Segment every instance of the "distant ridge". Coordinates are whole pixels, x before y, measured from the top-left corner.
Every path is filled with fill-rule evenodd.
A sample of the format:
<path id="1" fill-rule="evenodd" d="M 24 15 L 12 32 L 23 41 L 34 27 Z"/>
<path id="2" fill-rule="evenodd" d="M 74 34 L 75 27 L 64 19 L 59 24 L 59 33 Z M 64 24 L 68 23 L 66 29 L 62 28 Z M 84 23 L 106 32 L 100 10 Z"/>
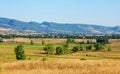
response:
<path id="1" fill-rule="evenodd" d="M 6 18 L 0 17 L 0 28 L 1 28 L 0 30 L 5 30 L 3 29 L 7 30 L 5 29 L 20 31 L 26 31 L 26 30 L 38 32 L 45 33 L 98 33 L 109 34 L 113 33 L 118 34 L 120 34 L 120 26 L 111 27 L 105 26 L 96 25 L 84 24 L 67 24 L 69 23 L 64 24 L 60 23 L 48 22 L 44 22 L 40 23 L 36 22 L 25 22 L 13 19 Z"/>

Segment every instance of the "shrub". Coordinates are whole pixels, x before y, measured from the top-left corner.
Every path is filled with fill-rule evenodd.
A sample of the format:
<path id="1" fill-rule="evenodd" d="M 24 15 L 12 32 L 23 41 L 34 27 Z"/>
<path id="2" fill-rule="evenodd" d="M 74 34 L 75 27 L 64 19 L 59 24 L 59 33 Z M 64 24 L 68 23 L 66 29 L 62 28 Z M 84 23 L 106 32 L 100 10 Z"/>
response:
<path id="1" fill-rule="evenodd" d="M 79 43 L 81 44 L 85 44 L 85 42 L 83 41 L 81 42 Z"/>
<path id="2" fill-rule="evenodd" d="M 44 56 L 42 59 L 42 61 L 46 61 L 48 58 Z"/>
<path id="3" fill-rule="evenodd" d="M 78 52 L 80 49 L 80 47 L 78 46 L 74 46 L 72 50 L 74 52 Z"/>
<path id="4" fill-rule="evenodd" d="M 75 43 L 75 40 L 70 38 L 68 38 L 66 42 L 67 44 L 71 43 Z"/>
<path id="5" fill-rule="evenodd" d="M 53 45 L 51 44 L 46 45 L 43 49 L 44 49 L 44 52 L 45 50 L 47 54 L 54 54 L 54 49 L 55 49 Z"/>
<path id="6" fill-rule="evenodd" d="M 92 56 L 90 54 L 86 54 L 86 56 Z"/>
<path id="7" fill-rule="evenodd" d="M 93 41 L 87 40 L 87 44 L 92 44 L 92 42 Z"/>
<path id="8" fill-rule="evenodd" d="M 108 50 L 108 51 L 112 51 L 112 49 L 109 45 Z"/>
<path id="9" fill-rule="evenodd" d="M 99 50 L 103 49 L 103 45 L 99 43 L 97 43 L 94 45 L 95 49 L 95 50 Z"/>
<path id="10" fill-rule="evenodd" d="M 27 60 L 31 60 L 33 58 L 30 57 L 28 58 L 27 59 Z"/>
<path id="11" fill-rule="evenodd" d="M 67 44 L 63 45 L 63 49 L 65 55 L 66 54 L 70 53 L 69 46 L 70 45 Z"/>
<path id="12" fill-rule="evenodd" d="M 59 46 L 60 47 L 56 47 L 56 54 L 60 55 L 63 54 L 64 54 L 64 52 L 63 48 Z"/>
<path id="13" fill-rule="evenodd" d="M 30 43 L 32 46 L 34 44 L 33 40 L 31 40 Z"/>
<path id="14" fill-rule="evenodd" d="M 15 47 L 14 51 L 16 55 L 16 59 L 18 60 L 22 60 L 26 59 L 25 53 L 22 45 L 17 45 L 19 46 Z"/>
<path id="15" fill-rule="evenodd" d="M 109 43 L 109 39 L 105 37 L 106 38 L 97 38 L 96 42 L 99 43 L 104 44 L 108 44 Z"/>
<path id="16" fill-rule="evenodd" d="M 85 46 L 85 44 L 80 44 L 80 51 L 86 51 Z"/>
<path id="17" fill-rule="evenodd" d="M 86 60 L 86 58 L 82 58 L 79 60 Z"/>
<path id="18" fill-rule="evenodd" d="M 45 43 L 42 39 L 42 45 L 45 45 Z"/>
<path id="19" fill-rule="evenodd" d="M 3 39 L 0 38 L 0 42 L 3 42 Z"/>
<path id="20" fill-rule="evenodd" d="M 90 45 L 86 46 L 86 50 L 92 50 L 93 47 L 91 43 Z"/>

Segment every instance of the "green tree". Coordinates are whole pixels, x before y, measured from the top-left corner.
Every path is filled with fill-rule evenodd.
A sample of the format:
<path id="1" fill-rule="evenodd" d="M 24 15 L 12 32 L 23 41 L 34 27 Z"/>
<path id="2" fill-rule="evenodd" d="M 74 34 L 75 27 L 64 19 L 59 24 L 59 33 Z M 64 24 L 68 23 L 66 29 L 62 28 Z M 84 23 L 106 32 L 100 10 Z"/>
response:
<path id="1" fill-rule="evenodd" d="M 75 39 L 72 39 L 71 42 L 74 43 L 75 43 Z"/>
<path id="2" fill-rule="evenodd" d="M 85 44 L 80 44 L 80 51 L 86 51 Z"/>
<path id="3" fill-rule="evenodd" d="M 83 41 L 81 42 L 79 43 L 81 44 L 85 44 L 85 42 Z"/>
<path id="4" fill-rule="evenodd" d="M 69 46 L 69 44 L 64 44 L 63 46 L 64 54 L 66 54 L 70 53 Z"/>
<path id="5" fill-rule="evenodd" d="M 96 42 L 99 43 L 104 44 L 108 44 L 109 42 L 108 38 L 104 37 L 106 38 L 97 38 Z"/>
<path id="6" fill-rule="evenodd" d="M 80 47 L 78 46 L 74 46 L 72 50 L 74 52 L 78 52 L 80 49 Z"/>
<path id="7" fill-rule="evenodd" d="M 86 50 L 92 50 L 93 49 L 93 45 L 91 44 L 90 44 L 86 46 Z"/>
<path id="8" fill-rule="evenodd" d="M 4 39 L 0 38 L 0 42 L 3 42 L 3 40 Z"/>
<path id="9" fill-rule="evenodd" d="M 87 40 L 87 44 L 92 44 L 92 42 L 93 41 Z"/>
<path id="10" fill-rule="evenodd" d="M 70 38 L 68 38 L 66 42 L 67 44 L 71 43 L 75 43 L 75 40 Z"/>
<path id="11" fill-rule="evenodd" d="M 16 55 L 16 59 L 18 60 L 22 60 L 26 59 L 25 53 L 22 45 L 18 45 L 18 46 L 14 48 L 14 51 Z"/>
<path id="12" fill-rule="evenodd" d="M 103 49 L 103 45 L 99 43 L 96 43 L 94 46 L 96 51 L 97 50 L 98 52 L 98 50 L 102 50 Z"/>
<path id="13" fill-rule="evenodd" d="M 34 43 L 32 39 L 30 42 L 31 45 L 34 45 Z"/>
<path id="14" fill-rule="evenodd" d="M 54 46 L 51 44 L 46 45 L 43 49 L 44 49 L 44 52 L 45 50 L 47 54 L 54 54 L 54 50 L 55 50 Z"/>
<path id="15" fill-rule="evenodd" d="M 62 47 L 58 46 L 57 48 L 56 46 L 56 54 L 59 55 L 64 54 L 64 51 Z"/>
<path id="16" fill-rule="evenodd" d="M 43 39 L 42 41 L 42 45 L 45 45 L 45 41 Z"/>

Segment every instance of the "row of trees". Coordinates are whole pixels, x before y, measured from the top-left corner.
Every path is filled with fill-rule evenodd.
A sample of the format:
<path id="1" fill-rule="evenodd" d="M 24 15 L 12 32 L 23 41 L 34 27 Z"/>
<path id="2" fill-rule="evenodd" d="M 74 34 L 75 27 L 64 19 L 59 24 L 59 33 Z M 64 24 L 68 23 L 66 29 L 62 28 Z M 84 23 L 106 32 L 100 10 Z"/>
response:
<path id="1" fill-rule="evenodd" d="M 66 44 L 59 46 L 55 47 L 54 45 L 50 44 L 46 45 L 43 49 L 44 49 L 44 52 L 45 50 L 47 54 L 55 54 L 56 51 L 56 54 L 60 54 L 58 55 L 63 54 L 68 54 L 70 52 L 68 44 Z"/>
<path id="2" fill-rule="evenodd" d="M 74 52 L 85 51 L 90 51 L 94 49 L 94 50 L 99 51 L 105 48 L 104 47 L 102 44 L 98 43 L 97 43 L 94 45 L 89 44 L 91 45 L 85 45 L 83 44 L 79 46 L 75 46 L 71 49 L 69 49 L 69 45 L 67 44 L 65 44 L 61 46 L 54 47 L 54 45 L 50 44 L 46 45 L 43 49 L 44 49 L 45 52 L 46 50 L 46 54 L 51 55 L 51 54 L 54 55 L 54 54 L 59 55 L 66 54 Z M 22 45 L 18 45 L 14 50 L 14 51 L 16 55 L 16 59 L 21 60 L 27 59 L 26 58 L 25 52 Z M 111 51 L 112 50 L 110 46 L 108 47 L 108 51 Z"/>
<path id="3" fill-rule="evenodd" d="M 105 44 L 109 44 L 109 42 L 108 38 L 104 37 L 106 38 L 97 38 L 96 41 L 98 43 Z"/>
<path id="4" fill-rule="evenodd" d="M 109 35 L 105 34 L 107 35 L 103 34 L 98 35 L 100 34 L 81 34 L 77 33 L 79 34 L 71 33 L 67 33 L 69 34 L 63 33 L 39 33 L 37 34 L 30 34 L 26 35 L 22 34 L 24 35 L 20 34 L 22 35 L 13 34 L 3 35 L 5 34 L 0 34 L 1 39 L 2 38 L 6 38 L 4 39 L 9 38 L 16 38 L 20 37 L 25 38 L 80 38 L 91 39 L 102 38 L 106 38 L 104 37 L 111 39 L 120 39 L 120 34 L 111 34 Z"/>
<path id="5" fill-rule="evenodd" d="M 43 39 L 41 42 L 41 45 L 45 45 L 45 41 Z M 30 40 L 30 44 L 33 45 L 34 45 L 34 41 L 32 40 Z"/>
<path id="6" fill-rule="evenodd" d="M 100 51 L 105 48 L 105 44 L 109 43 L 109 42 L 108 38 L 105 38 L 101 39 L 101 38 L 96 40 L 96 43 L 92 43 L 91 41 L 87 41 L 87 43 L 77 44 L 75 45 L 77 46 L 72 47 L 68 45 L 71 45 L 76 42 L 74 41 L 76 40 L 69 38 L 66 40 L 66 44 L 65 44 L 58 45 L 56 46 L 52 44 L 48 44 L 46 46 L 45 43 L 42 39 L 42 45 L 45 45 L 45 47 L 43 48 L 45 52 L 46 50 L 46 54 L 53 54 L 51 55 L 55 54 L 59 55 L 71 53 L 75 52 L 84 51 Z M 14 50 L 14 51 L 16 55 L 16 59 L 20 60 L 21 58 L 22 60 L 26 59 L 25 53 L 22 45 L 18 45 Z M 109 51 L 111 51 L 112 50 L 110 46 L 106 49 Z M 34 45 L 34 43 L 31 39 L 30 44 L 33 45 Z"/>
<path id="7" fill-rule="evenodd" d="M 54 45 L 50 44 L 46 45 L 43 49 L 44 49 L 45 52 L 46 50 L 46 54 L 57 54 L 58 55 L 71 53 L 75 52 L 84 51 L 100 51 L 106 48 L 105 47 L 103 44 L 97 43 L 95 44 L 87 44 L 89 45 L 84 44 L 78 45 L 71 48 L 70 49 L 69 44 L 65 44 L 60 46 L 55 47 Z M 109 51 L 111 51 L 112 50 L 110 46 L 106 49 Z"/>

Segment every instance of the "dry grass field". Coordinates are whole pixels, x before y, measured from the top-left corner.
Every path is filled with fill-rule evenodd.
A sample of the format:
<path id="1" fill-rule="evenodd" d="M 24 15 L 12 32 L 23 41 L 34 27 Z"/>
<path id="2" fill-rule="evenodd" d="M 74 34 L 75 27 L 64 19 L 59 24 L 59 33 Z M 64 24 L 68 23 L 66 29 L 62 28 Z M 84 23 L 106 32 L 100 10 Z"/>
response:
<path id="1" fill-rule="evenodd" d="M 57 55 L 45 56 L 47 55 L 42 53 L 45 52 L 41 49 L 43 48 L 40 43 L 43 40 L 47 43 L 52 43 L 57 44 L 65 42 L 66 39 L 37 39 L 32 39 L 36 44 L 32 46 L 29 43 L 31 39 L 26 38 L 26 39 L 21 38 L 17 38 L 13 40 L 15 40 L 19 42 L 25 43 L 24 46 L 25 52 L 27 56 L 27 60 L 19 61 L 15 60 L 14 47 L 16 47 L 18 43 L 1 43 L 0 46 L 0 74 L 120 74 L 120 39 L 114 39 L 110 40 L 111 45 L 110 43 L 108 46 L 112 46 L 112 51 L 108 52 L 109 51 L 90 52 L 80 52 L 68 54 L 62 55 Z M 84 41 L 88 41 L 85 39 L 76 39 L 77 42 Z M 43 57 L 47 58 L 43 61 Z M 85 58 L 85 60 L 81 60 L 81 58 Z M 88 54 L 91 56 L 86 56 L 86 54 Z M 94 41 L 96 40 L 91 40 Z"/>
<path id="2" fill-rule="evenodd" d="M 27 38 L 16 38 L 13 40 L 20 42 L 24 42 L 29 43 L 31 39 L 32 40 L 36 43 L 38 43 L 42 42 L 43 39 L 47 44 L 50 43 L 54 43 L 52 44 L 56 43 L 54 44 L 59 43 L 63 43 L 67 40 L 66 39 L 52 38 L 31 38 L 33 39 Z M 85 41 L 90 40 L 94 42 L 95 42 L 95 39 L 75 39 L 76 42 L 80 42 L 84 41 L 87 42 Z"/>
<path id="3" fill-rule="evenodd" d="M 83 61 L 77 60 L 60 60 L 58 61 L 43 61 L 45 62 L 41 61 L 19 61 L 11 63 L 8 63 L 3 65 L 4 69 L 2 69 L 1 74 L 120 74 L 120 63 L 119 63 L 120 61 L 107 60 L 109 61 L 103 60 L 102 61 L 94 60 Z"/>

